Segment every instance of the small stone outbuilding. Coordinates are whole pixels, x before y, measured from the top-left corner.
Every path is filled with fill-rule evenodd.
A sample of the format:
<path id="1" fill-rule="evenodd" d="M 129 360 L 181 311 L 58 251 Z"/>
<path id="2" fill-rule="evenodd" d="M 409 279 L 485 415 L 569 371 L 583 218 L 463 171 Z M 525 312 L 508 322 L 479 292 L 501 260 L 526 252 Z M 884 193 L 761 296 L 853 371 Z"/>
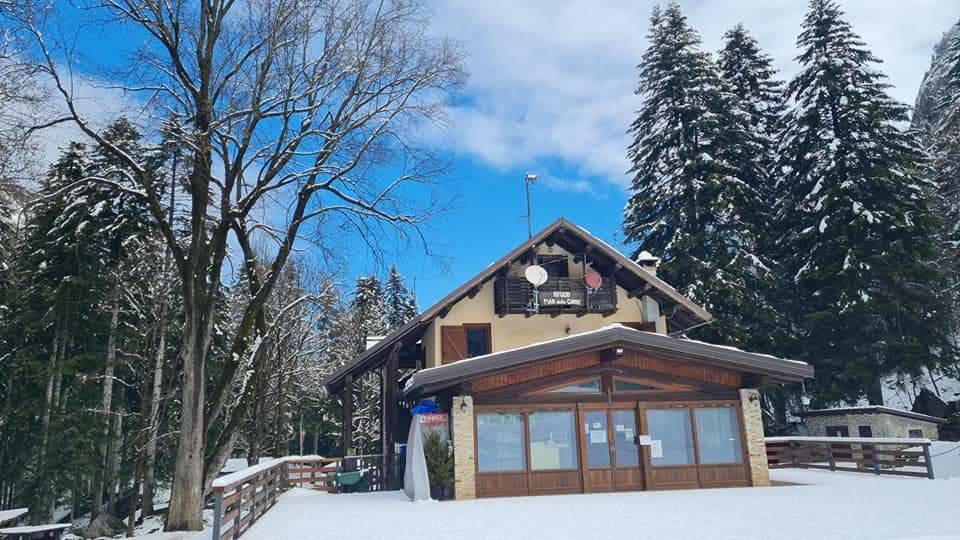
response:
<path id="1" fill-rule="evenodd" d="M 892 438 L 924 438 L 938 440 L 938 425 L 946 423 L 945 419 L 918 413 L 881 406 L 863 406 L 813 410 L 800 413 L 809 436 L 887 437 Z"/>

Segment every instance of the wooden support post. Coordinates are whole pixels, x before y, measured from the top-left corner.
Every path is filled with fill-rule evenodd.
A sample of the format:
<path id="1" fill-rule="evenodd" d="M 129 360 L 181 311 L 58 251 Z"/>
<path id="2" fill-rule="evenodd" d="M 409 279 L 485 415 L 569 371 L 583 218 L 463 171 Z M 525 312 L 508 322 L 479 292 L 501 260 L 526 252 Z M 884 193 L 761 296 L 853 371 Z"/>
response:
<path id="1" fill-rule="evenodd" d="M 259 475 L 254 475 L 252 480 L 251 503 L 250 509 L 251 515 L 250 524 L 256 521 L 257 517 L 257 497 L 258 481 Z"/>
<path id="2" fill-rule="evenodd" d="M 398 402 L 397 398 L 398 392 L 398 379 L 400 342 L 396 342 L 393 346 L 384 368 L 384 394 L 382 403 L 384 408 L 384 423 L 382 434 L 384 441 L 384 479 L 387 486 L 393 487 L 394 473 L 392 465 L 395 448 L 396 435 L 398 419 Z"/>
<path id="3" fill-rule="evenodd" d="M 233 488 L 237 494 L 237 498 L 235 503 L 236 513 L 233 528 L 231 532 L 231 537 L 235 539 L 239 537 L 240 533 L 242 515 L 243 501 L 243 489 L 242 491 L 243 482 L 240 482 Z"/>
<path id="4" fill-rule="evenodd" d="M 830 443 L 826 443 L 829 461 L 829 466 L 831 471 L 835 471 L 836 465 L 835 458 L 832 445 Z"/>
<path id="5" fill-rule="evenodd" d="M 346 375 L 342 401 L 343 405 L 343 425 L 342 427 L 343 451 L 344 458 L 349 455 L 352 444 L 353 397 L 353 379 L 352 375 Z"/>
<path id="6" fill-rule="evenodd" d="M 215 491 L 214 506 L 214 510 L 212 530 L 212 534 L 211 538 L 214 540 L 220 540 L 221 530 L 221 520 L 223 516 L 223 492 L 219 490 Z"/>
<path id="7" fill-rule="evenodd" d="M 935 475 L 932 462 L 930 450 L 930 443 L 922 445 L 924 455 L 924 459 L 927 471 L 927 477 L 932 480 L 935 479 Z"/>

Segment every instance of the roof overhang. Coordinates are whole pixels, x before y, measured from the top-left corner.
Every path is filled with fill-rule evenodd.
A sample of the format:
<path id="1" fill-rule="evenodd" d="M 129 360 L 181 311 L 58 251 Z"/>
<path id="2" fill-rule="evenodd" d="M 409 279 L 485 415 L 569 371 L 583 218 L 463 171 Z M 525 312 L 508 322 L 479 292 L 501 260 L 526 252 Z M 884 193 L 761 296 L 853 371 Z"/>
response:
<path id="1" fill-rule="evenodd" d="M 674 288 L 583 228 L 563 218 L 559 219 L 486 268 L 461 286 L 421 313 L 414 319 L 330 374 L 322 383 L 329 393 L 342 392 L 347 375 L 356 376 L 381 365 L 385 362 L 394 343 L 401 339 L 406 344 L 419 340 L 427 326 L 437 317 L 444 317 L 451 307 L 468 295 L 475 294 L 488 281 L 494 278 L 512 263 L 529 257 L 540 244 L 559 245 L 572 254 L 587 254 L 591 263 L 602 267 L 616 278 L 617 284 L 627 290 L 630 296 L 646 295 L 655 299 L 670 322 L 671 331 L 680 331 L 712 321 L 711 314 L 682 295 Z"/>
<path id="2" fill-rule="evenodd" d="M 775 383 L 794 383 L 813 376 L 813 367 L 805 363 L 736 349 L 642 331 L 616 324 L 596 330 L 463 360 L 450 364 L 419 371 L 410 378 L 404 392 L 404 397 L 410 399 L 434 394 L 475 378 L 524 365 L 571 355 L 620 347 L 678 361 L 691 361 L 758 376 Z"/>

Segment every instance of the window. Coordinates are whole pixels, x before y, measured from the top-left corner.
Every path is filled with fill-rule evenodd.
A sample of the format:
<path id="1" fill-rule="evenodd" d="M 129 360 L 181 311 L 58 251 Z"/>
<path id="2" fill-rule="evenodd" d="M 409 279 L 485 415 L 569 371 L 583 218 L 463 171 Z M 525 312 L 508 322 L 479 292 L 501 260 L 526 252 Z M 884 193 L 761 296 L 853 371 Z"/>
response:
<path id="1" fill-rule="evenodd" d="M 490 340 L 490 325 L 485 324 L 483 325 L 464 325 L 467 357 L 474 357 L 491 353 Z"/>
<path id="2" fill-rule="evenodd" d="M 529 423 L 530 456 L 531 470 L 551 470 L 574 469 L 578 468 L 574 413 L 570 411 L 531 412 L 528 417 Z"/>
<path id="3" fill-rule="evenodd" d="M 732 407 L 711 407 L 694 409 L 700 458 L 700 464 L 733 464 L 742 462 L 742 454 L 738 421 L 736 410 Z"/>
<path id="4" fill-rule="evenodd" d="M 849 437 L 849 430 L 847 426 L 826 426 L 826 435 L 829 437 Z"/>
<path id="5" fill-rule="evenodd" d="M 924 438 L 924 435 L 922 429 L 909 429 L 908 434 L 909 438 Z"/>
<path id="6" fill-rule="evenodd" d="M 537 255 L 537 264 L 546 270 L 549 278 L 564 278 L 569 277 L 569 267 L 566 255 Z"/>
<path id="7" fill-rule="evenodd" d="M 477 415 L 477 427 L 478 471 L 483 472 L 499 472 L 522 471 L 526 470 L 523 418 L 519 413 L 482 413 Z"/>
<path id="8" fill-rule="evenodd" d="M 617 392 L 644 391 L 657 389 L 655 387 L 632 381 L 618 378 L 614 378 L 613 386 L 613 390 Z"/>
<path id="9" fill-rule="evenodd" d="M 682 465 L 692 465 L 696 463 L 692 437 L 692 430 L 689 409 L 685 408 L 677 408 L 675 409 L 651 409 L 647 411 L 650 436 L 654 443 L 651 449 L 652 465 L 657 466 Z"/>
<path id="10" fill-rule="evenodd" d="M 610 461 L 610 450 L 608 438 L 608 422 L 606 409 L 598 411 L 590 411 L 584 412 L 585 432 L 585 440 L 587 452 L 588 466 L 591 468 L 609 468 L 611 464 Z"/>
<path id="11" fill-rule="evenodd" d="M 571 383 L 560 387 L 551 389 L 547 392 L 552 393 L 601 393 L 601 384 L 600 377 L 588 380 Z"/>
<path id="12" fill-rule="evenodd" d="M 868 438 L 872 437 L 872 430 L 871 426 L 858 426 L 858 433 L 859 437 Z"/>
<path id="13" fill-rule="evenodd" d="M 635 467 L 639 466 L 639 450 L 635 440 L 636 416 L 635 410 L 614 410 L 613 413 L 615 448 L 616 466 L 620 468 Z"/>

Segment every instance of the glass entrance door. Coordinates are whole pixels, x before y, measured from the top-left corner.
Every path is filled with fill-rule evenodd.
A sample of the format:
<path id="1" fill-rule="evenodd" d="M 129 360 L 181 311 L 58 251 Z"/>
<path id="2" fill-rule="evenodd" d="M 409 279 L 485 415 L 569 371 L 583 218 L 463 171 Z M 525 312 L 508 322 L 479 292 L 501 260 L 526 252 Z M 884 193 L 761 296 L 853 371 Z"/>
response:
<path id="1" fill-rule="evenodd" d="M 635 409 L 595 409 L 581 411 L 582 438 L 584 453 L 584 485 L 586 491 L 603 491 L 641 489 L 642 479 L 639 454 L 635 439 L 637 431 L 636 414 Z"/>
<path id="2" fill-rule="evenodd" d="M 636 409 L 615 409 L 610 411 L 612 419 L 612 432 L 614 444 L 614 487 L 618 490 L 631 490 L 640 489 L 643 484 L 640 463 L 639 449 L 636 443 L 637 427 L 637 416 Z"/>

